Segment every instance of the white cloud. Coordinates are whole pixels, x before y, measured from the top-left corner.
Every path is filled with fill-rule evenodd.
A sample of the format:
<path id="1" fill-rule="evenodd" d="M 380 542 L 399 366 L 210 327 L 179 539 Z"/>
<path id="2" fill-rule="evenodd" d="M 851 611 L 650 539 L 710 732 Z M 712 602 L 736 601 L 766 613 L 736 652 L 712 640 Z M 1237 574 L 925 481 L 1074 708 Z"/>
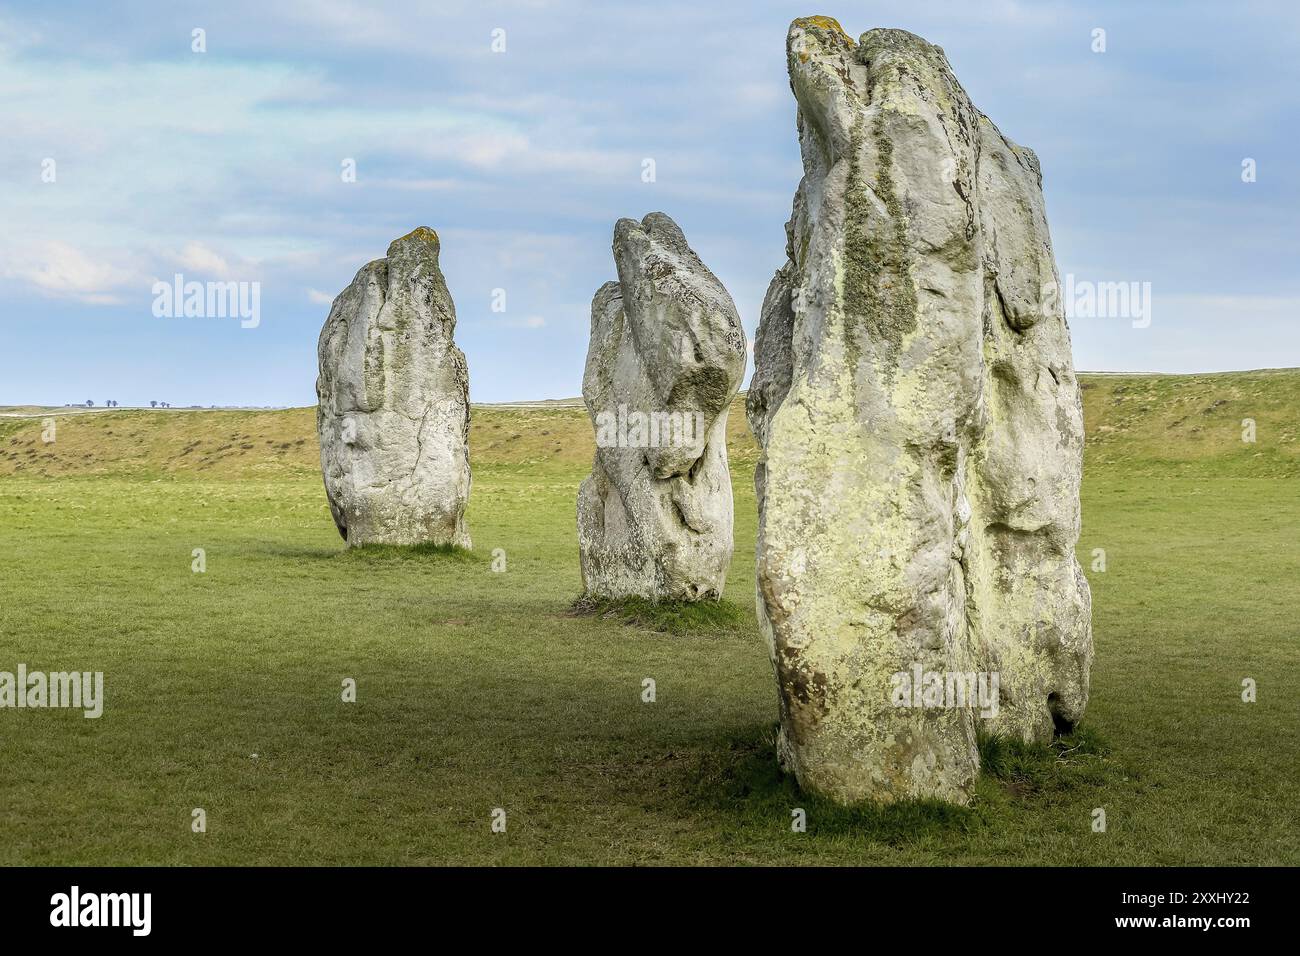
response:
<path id="1" fill-rule="evenodd" d="M 86 251 L 61 240 L 45 240 L 36 242 L 9 258 L 4 268 L 4 276 L 28 282 L 45 295 L 75 299 L 91 305 L 119 304 L 123 300 L 120 292 L 133 287 L 142 293 L 149 288 L 149 280 L 131 267 L 113 262 L 104 250 Z"/>
<path id="2" fill-rule="evenodd" d="M 223 279 L 229 277 L 231 272 L 228 262 L 216 252 L 197 242 L 190 242 L 185 245 L 176 259 L 177 264 L 183 269 L 203 275 Z"/>
<path id="3" fill-rule="evenodd" d="M 430 192 L 470 189 L 470 184 L 453 178 L 430 178 L 405 180 L 396 178 L 387 178 L 375 181 L 374 185 L 403 191 Z"/>
<path id="4" fill-rule="evenodd" d="M 339 241 L 317 230 L 314 196 L 347 188 L 338 176 L 341 158 L 358 155 L 363 187 L 369 162 L 431 171 L 431 175 L 376 177 L 376 184 L 413 192 L 445 193 L 459 188 L 458 180 L 442 171 L 523 162 L 531 149 L 527 136 L 493 116 L 420 104 L 370 110 L 316 93 L 333 88 L 316 69 L 213 58 L 197 62 L 61 62 L 15 58 L 0 62 L 0 115 L 6 116 L 6 132 L 0 139 L 0 167 L 27 172 L 0 181 L 5 228 L 0 234 L 0 255 L 5 275 L 48 294 L 74 296 L 93 305 L 117 301 L 112 290 L 125 283 L 180 271 L 216 278 L 250 279 L 264 268 L 294 268 L 309 250 L 318 256 Z M 58 181 L 41 183 L 39 157 L 57 159 Z M 88 249 L 79 237 L 89 235 L 112 255 Z M 204 223 L 204 237 L 194 236 L 194 224 Z"/>
<path id="5" fill-rule="evenodd" d="M 520 318 L 503 318 L 495 320 L 494 324 L 504 328 L 521 329 L 536 329 L 546 327 L 546 321 L 544 317 L 539 315 L 530 315 Z"/>

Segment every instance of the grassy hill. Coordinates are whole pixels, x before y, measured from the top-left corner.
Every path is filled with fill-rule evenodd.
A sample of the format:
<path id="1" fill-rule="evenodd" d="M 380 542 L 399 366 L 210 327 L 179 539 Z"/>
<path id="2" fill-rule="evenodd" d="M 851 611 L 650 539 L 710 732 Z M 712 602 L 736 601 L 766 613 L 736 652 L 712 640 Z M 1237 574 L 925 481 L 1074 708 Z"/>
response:
<path id="1" fill-rule="evenodd" d="M 1088 466 L 1116 466 L 1146 474 L 1204 476 L 1227 474 L 1293 478 L 1300 474 L 1300 368 L 1183 376 L 1145 375 L 1080 375 L 1084 406 Z M 1244 419 L 1255 421 L 1255 443 L 1242 441 Z"/>
<path id="2" fill-rule="evenodd" d="M 1186 376 L 1081 374 L 1089 466 L 1118 466 L 1144 474 L 1300 476 L 1300 368 Z M 56 442 L 41 441 L 41 418 L 0 418 L 0 475 L 62 477 L 109 475 L 140 478 L 263 479 L 302 477 L 319 473 L 314 407 L 269 411 L 116 410 L 64 415 L 56 408 Z M 474 466 L 554 472 L 589 466 L 595 446 L 592 429 L 584 408 L 563 406 L 532 408 L 476 405 L 472 411 L 470 447 Z M 728 426 L 730 459 L 738 466 L 752 465 L 758 453 L 745 419 L 742 396 L 734 403 Z M 1243 419 L 1255 420 L 1256 443 L 1242 442 Z"/>

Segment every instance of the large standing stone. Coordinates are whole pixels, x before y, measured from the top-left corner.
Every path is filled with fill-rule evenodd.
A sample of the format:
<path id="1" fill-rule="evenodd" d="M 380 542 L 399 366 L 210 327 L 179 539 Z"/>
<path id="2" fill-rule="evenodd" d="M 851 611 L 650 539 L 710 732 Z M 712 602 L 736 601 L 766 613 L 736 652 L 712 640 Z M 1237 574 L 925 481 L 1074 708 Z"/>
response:
<path id="1" fill-rule="evenodd" d="M 436 543 L 470 547 L 464 516 L 471 483 L 467 443 L 469 422 L 468 375 L 465 357 L 454 343 L 455 309 L 438 264 L 439 240 L 436 232 L 422 226 L 388 246 L 387 257 L 366 264 L 334 302 L 319 339 L 318 424 L 325 487 L 335 523 L 349 545 Z"/>
<path id="2" fill-rule="evenodd" d="M 763 305 L 747 412 L 763 451 L 755 482 L 759 498 L 758 613 L 776 671 L 781 709 L 780 758 L 805 787 L 843 801 L 930 797 L 965 803 L 978 768 L 976 726 L 1036 741 L 1080 720 L 1087 700 L 1091 644 L 1089 589 L 1075 559 L 1083 435 L 1080 404 L 1044 211 L 1038 162 L 1032 151 L 1011 143 L 969 101 L 940 49 L 902 30 L 872 29 L 856 43 L 830 18 L 811 17 L 792 23 L 786 51 L 805 171 L 787 228 L 787 261 L 775 276 Z M 974 707 L 950 706 L 981 672 L 1001 688 Z"/>
<path id="3" fill-rule="evenodd" d="M 593 299 L 590 342 L 583 384 L 584 399 L 596 429 L 597 449 L 591 475 L 582 483 L 578 503 L 578 531 L 585 596 L 597 599 L 639 596 L 653 601 L 719 599 L 733 550 L 733 506 L 725 440 L 727 412 L 745 370 L 745 338 L 731 296 L 689 247 L 678 226 L 664 213 L 651 213 L 642 220 L 620 219 L 614 229 L 613 252 L 620 281 L 603 284 Z"/>

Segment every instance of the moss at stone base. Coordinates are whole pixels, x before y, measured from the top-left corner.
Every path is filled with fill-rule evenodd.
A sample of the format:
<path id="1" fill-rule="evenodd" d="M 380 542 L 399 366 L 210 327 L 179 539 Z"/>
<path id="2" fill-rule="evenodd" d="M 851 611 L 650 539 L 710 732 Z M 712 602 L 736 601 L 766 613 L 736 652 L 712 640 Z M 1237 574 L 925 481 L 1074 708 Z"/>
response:
<path id="1" fill-rule="evenodd" d="M 596 599 L 584 595 L 575 600 L 570 609 L 572 614 L 620 620 L 625 625 L 678 635 L 740 632 L 752 626 L 744 612 L 735 605 L 723 600 L 691 602 L 664 601 L 654 602 L 642 598 Z"/>

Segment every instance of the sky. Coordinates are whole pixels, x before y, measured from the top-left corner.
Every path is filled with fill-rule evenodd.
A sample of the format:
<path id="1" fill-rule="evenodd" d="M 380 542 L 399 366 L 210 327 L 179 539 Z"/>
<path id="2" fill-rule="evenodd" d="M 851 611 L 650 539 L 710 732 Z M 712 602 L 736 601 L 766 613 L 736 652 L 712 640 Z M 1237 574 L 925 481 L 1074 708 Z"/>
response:
<path id="1" fill-rule="evenodd" d="M 880 2 L 816 8 L 804 2 L 360 2 L 40 2 L 0 2 L 0 404 L 133 404 L 297 406 L 315 404 L 316 343 L 332 299 L 395 238 L 422 224 L 437 229 L 475 402 L 515 401 L 579 395 L 594 290 L 615 276 L 610 246 L 614 221 L 659 210 L 674 217 L 701 258 L 729 289 L 752 339 L 764 290 L 784 256 L 784 227 L 801 169 L 783 48 L 790 19 L 811 14 L 835 16 L 853 37 L 880 25 L 908 29 L 943 47 L 971 100 L 1011 138 L 1038 153 L 1058 268 L 1076 284 L 1131 283 L 1150 292 L 1147 314 L 1093 315 L 1081 304 L 1070 321 L 1079 370 L 1189 372 L 1300 365 L 1300 5 L 1289 2 Z M 155 316 L 155 281 L 258 282 L 260 319 Z"/>

